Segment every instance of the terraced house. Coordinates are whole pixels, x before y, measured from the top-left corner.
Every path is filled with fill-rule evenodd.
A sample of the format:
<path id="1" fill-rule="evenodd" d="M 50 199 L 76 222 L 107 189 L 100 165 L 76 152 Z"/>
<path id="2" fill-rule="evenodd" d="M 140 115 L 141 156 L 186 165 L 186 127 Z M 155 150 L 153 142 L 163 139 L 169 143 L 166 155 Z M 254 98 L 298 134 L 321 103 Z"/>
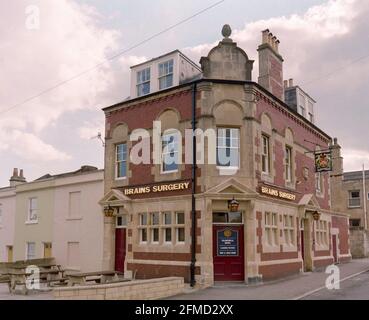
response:
<path id="1" fill-rule="evenodd" d="M 106 107 L 105 196 L 100 202 L 104 209 L 104 268 L 129 271 L 136 274 L 136 279 L 179 275 L 192 285 L 209 286 L 215 281 L 257 281 L 315 269 L 337 262 L 345 262 L 351 258 L 348 242 L 348 215 L 331 211 L 329 173 L 315 174 L 314 151 L 328 149 L 333 139 L 314 124 L 314 100 L 291 81 L 283 82 L 283 59 L 279 51 L 279 40 L 267 30 L 262 32 L 262 42 L 258 48 L 259 62 L 259 75 L 256 82 L 252 78 L 254 61 L 232 40 L 230 27 L 226 25 L 222 32 L 224 39 L 196 64 L 177 51 L 131 68 L 131 97 L 115 105 Z M 130 156 L 137 145 L 145 143 L 150 151 L 150 163 L 135 164 Z M 200 138 L 186 139 L 186 129 L 215 132 L 215 139 L 205 138 L 205 152 L 200 152 Z M 131 139 L 137 129 L 146 129 L 150 136 L 149 140 Z M 155 148 L 158 141 L 154 121 L 161 121 L 159 157 Z M 188 157 L 187 141 L 197 142 L 191 145 L 196 157 Z M 212 147 L 216 152 L 216 162 L 212 162 L 208 152 Z M 167 162 L 166 158 L 174 156 L 183 161 Z M 162 161 L 154 161 L 158 156 Z"/>

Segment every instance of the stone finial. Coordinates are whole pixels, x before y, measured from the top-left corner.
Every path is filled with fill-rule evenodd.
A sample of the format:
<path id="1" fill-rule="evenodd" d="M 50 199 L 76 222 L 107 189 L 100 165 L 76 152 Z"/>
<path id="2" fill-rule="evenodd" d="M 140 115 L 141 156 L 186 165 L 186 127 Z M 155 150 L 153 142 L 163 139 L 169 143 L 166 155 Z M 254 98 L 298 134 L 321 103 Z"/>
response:
<path id="1" fill-rule="evenodd" d="M 222 34 L 225 39 L 229 39 L 229 37 L 230 37 L 232 33 L 232 30 L 230 26 L 231 25 L 225 24 L 222 29 Z"/>

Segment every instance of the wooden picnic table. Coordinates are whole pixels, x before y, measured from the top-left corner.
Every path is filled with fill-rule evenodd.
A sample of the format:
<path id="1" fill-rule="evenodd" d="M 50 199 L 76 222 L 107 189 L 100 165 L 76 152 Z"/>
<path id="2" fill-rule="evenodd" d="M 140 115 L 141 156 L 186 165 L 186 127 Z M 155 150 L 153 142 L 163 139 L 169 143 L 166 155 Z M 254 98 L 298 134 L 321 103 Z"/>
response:
<path id="1" fill-rule="evenodd" d="M 66 275 L 69 279 L 68 282 L 68 286 L 72 286 L 76 284 L 79 285 L 85 285 L 89 282 L 102 283 L 100 284 L 105 283 L 119 281 L 125 281 L 118 276 L 123 275 L 123 273 L 116 271 L 98 271 L 96 272 L 78 273 L 74 273 Z"/>
<path id="2" fill-rule="evenodd" d="M 9 270 L 6 274 L 10 280 L 8 284 L 10 293 L 14 293 L 17 286 L 22 286 L 22 294 L 28 294 L 27 280 L 30 281 L 34 279 L 30 277 L 35 273 L 23 271 L 21 268 L 14 268 L 13 270 Z M 48 284 L 54 282 L 59 282 L 65 280 L 64 276 L 64 272 L 61 268 L 55 269 L 44 269 L 40 268 L 39 273 L 39 283 L 46 283 Z M 27 268 L 22 268 L 25 269 Z"/>

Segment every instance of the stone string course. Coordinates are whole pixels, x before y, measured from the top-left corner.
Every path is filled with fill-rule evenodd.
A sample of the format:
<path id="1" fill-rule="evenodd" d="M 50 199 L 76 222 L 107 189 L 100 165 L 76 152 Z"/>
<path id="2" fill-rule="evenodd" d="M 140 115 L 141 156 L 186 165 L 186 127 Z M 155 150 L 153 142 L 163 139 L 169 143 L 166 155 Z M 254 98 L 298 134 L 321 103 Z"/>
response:
<path id="1" fill-rule="evenodd" d="M 145 280 L 138 280 L 127 282 L 108 284 L 97 285 L 79 286 L 59 288 L 55 288 L 53 292 L 55 300 L 153 300 L 176 295 L 182 293 L 184 288 L 184 279 L 179 277 L 167 277 L 165 278 L 161 278 Z"/>

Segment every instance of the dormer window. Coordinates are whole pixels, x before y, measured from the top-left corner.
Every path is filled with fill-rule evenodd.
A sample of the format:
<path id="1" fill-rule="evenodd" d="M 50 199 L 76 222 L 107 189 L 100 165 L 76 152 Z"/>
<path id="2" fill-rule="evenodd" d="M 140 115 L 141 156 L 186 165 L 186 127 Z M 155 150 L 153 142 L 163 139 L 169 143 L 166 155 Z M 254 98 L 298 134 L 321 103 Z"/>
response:
<path id="1" fill-rule="evenodd" d="M 146 95 L 150 93 L 150 68 L 147 68 L 137 72 L 137 96 L 141 96 Z"/>
<path id="2" fill-rule="evenodd" d="M 159 90 L 162 90 L 173 86 L 173 59 L 172 59 L 165 62 L 159 64 Z"/>

